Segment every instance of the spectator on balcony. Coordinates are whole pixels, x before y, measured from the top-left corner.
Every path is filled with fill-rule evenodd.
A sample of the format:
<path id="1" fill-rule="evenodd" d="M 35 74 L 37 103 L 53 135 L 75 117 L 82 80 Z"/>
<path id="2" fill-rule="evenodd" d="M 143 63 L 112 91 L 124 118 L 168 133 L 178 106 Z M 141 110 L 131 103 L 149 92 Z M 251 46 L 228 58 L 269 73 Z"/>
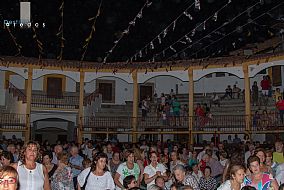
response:
<path id="1" fill-rule="evenodd" d="M 165 112 L 168 123 L 169 124 L 170 124 L 171 118 L 171 113 L 170 112 L 171 108 L 168 102 L 167 101 L 164 107 L 164 110 L 163 111 Z"/>
<path id="2" fill-rule="evenodd" d="M 269 115 L 268 114 L 267 110 L 263 110 L 261 118 L 261 124 L 262 130 L 267 129 L 267 127 L 269 127 L 271 119 Z"/>
<path id="3" fill-rule="evenodd" d="M 259 91 L 258 86 L 256 81 L 254 81 L 252 88 L 252 103 L 253 107 L 255 104 L 257 107 L 258 103 L 258 99 Z"/>
<path id="4" fill-rule="evenodd" d="M 280 96 L 282 99 L 282 94 L 280 90 L 280 88 L 276 88 L 275 92 L 274 93 L 274 99 L 276 103 L 279 99 Z"/>
<path id="5" fill-rule="evenodd" d="M 225 90 L 225 95 L 220 99 L 225 99 L 226 97 L 230 97 L 232 100 L 233 97 L 232 96 L 233 92 L 231 87 L 229 84 Z"/>
<path id="6" fill-rule="evenodd" d="M 269 95 L 269 91 L 271 88 L 271 82 L 267 76 L 263 76 L 263 80 L 261 81 L 262 95 L 264 96 L 268 96 Z"/>
<path id="7" fill-rule="evenodd" d="M 216 93 L 215 91 L 211 97 L 210 102 L 210 109 L 213 103 L 213 105 L 218 105 L 219 108 L 220 106 L 220 98 Z"/>
<path id="8" fill-rule="evenodd" d="M 161 100 L 161 105 L 164 106 L 165 106 L 166 102 L 166 98 L 164 94 L 165 93 L 161 93 L 160 102 Z"/>
<path id="9" fill-rule="evenodd" d="M 188 117 L 189 109 L 187 104 L 184 104 L 182 107 L 181 111 L 181 115 L 185 120 L 185 117 Z"/>
<path id="10" fill-rule="evenodd" d="M 273 161 L 279 164 L 280 164 L 284 163 L 284 156 L 283 143 L 279 138 L 277 141 L 276 139 L 275 146 L 275 152 L 273 152 Z"/>
<path id="11" fill-rule="evenodd" d="M 199 125 L 199 127 L 203 127 L 204 125 L 205 114 L 205 110 L 202 108 L 200 103 L 198 103 L 196 108 L 195 111 L 195 115 L 197 116 L 197 120 Z"/>
<path id="12" fill-rule="evenodd" d="M 171 97 L 175 96 L 174 90 L 172 89 L 171 89 L 169 94 Z"/>
<path id="13" fill-rule="evenodd" d="M 261 117 L 258 111 L 255 111 L 253 118 L 253 128 L 258 130 L 260 128 L 261 124 Z"/>
<path id="14" fill-rule="evenodd" d="M 281 96 L 279 97 L 278 98 L 278 103 L 277 101 L 276 106 L 279 111 L 281 123 L 283 124 L 284 110 L 284 101 Z"/>
<path id="15" fill-rule="evenodd" d="M 149 109 L 148 100 L 147 102 L 147 97 L 143 97 L 145 98 L 142 100 L 141 110 L 142 108 L 142 121 L 145 121 L 146 116 L 147 118 L 147 113 Z"/>
<path id="16" fill-rule="evenodd" d="M 177 119 L 179 122 L 180 127 L 181 125 L 180 113 L 181 105 L 176 96 L 173 96 L 172 106 L 173 110 L 173 113 L 175 126 L 177 126 Z"/>
<path id="17" fill-rule="evenodd" d="M 236 83 L 235 85 L 233 85 L 232 93 L 232 97 L 234 98 L 238 98 L 239 100 L 241 91 L 242 90 L 238 87 L 237 87 Z"/>

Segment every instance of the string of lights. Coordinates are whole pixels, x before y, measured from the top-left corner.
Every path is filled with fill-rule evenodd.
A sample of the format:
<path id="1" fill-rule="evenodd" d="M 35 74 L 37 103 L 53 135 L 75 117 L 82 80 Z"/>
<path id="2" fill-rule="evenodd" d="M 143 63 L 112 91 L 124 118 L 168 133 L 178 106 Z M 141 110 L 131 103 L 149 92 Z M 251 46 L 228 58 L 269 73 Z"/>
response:
<path id="1" fill-rule="evenodd" d="M 247 11 L 252 9 L 261 3 L 259 2 L 258 2 L 253 5 L 247 8 L 247 9 L 240 13 L 236 16 L 228 21 L 224 23 L 220 26 L 209 33 L 193 43 L 192 43 L 185 48 L 177 52 L 165 60 L 167 61 L 172 58 L 181 53 L 197 44 L 204 39 L 210 36 L 215 33 L 219 34 L 221 33 L 217 31 L 224 27 L 228 25 L 237 19 L 242 15 L 246 13 L 247 13 Z M 223 34 L 220 36 L 224 36 L 227 34 Z"/>
<path id="2" fill-rule="evenodd" d="M 136 20 L 141 19 L 142 19 L 143 15 L 143 12 L 144 8 L 147 8 L 151 6 L 152 2 L 151 2 L 147 0 L 138 13 L 134 18 L 131 22 L 130 20 L 128 27 L 123 31 L 121 36 L 116 40 L 112 43 L 114 44 L 112 47 L 107 53 L 103 60 L 104 65 L 105 64 L 110 55 L 111 55 L 118 44 L 124 37 L 126 35 L 128 35 L 132 26 L 134 27 L 136 23 Z"/>
<path id="3" fill-rule="evenodd" d="M 231 2 L 231 0 L 228 1 L 228 2 L 219 9 L 213 14 L 211 15 L 195 27 L 190 31 L 184 35 L 176 41 L 169 46 L 165 48 L 161 51 L 153 56 L 152 59 L 148 60 L 150 62 L 155 62 L 155 59 L 156 57 L 161 55 L 161 53 L 164 58 L 165 56 L 165 51 L 169 49 L 174 52 L 176 51 L 174 47 L 173 46 L 178 43 L 192 43 L 192 39 L 191 39 L 195 34 L 197 29 L 202 26 L 204 31 L 205 29 L 206 31 L 206 22 L 207 22 L 213 18 L 213 20 L 216 20 L 217 18 L 218 13 L 227 7 Z"/>
<path id="4" fill-rule="evenodd" d="M 176 23 L 181 17 L 185 15 L 187 17 L 191 20 L 193 20 L 193 17 L 188 12 L 188 11 L 195 3 L 195 2 L 190 5 L 175 19 L 168 25 L 157 35 L 149 42 L 142 48 L 139 50 L 132 56 L 127 61 L 128 63 L 130 59 L 132 61 L 133 59 L 136 60 L 135 58 L 144 56 L 143 55 L 143 51 L 146 55 L 148 51 L 148 47 L 150 49 L 154 49 L 154 46 L 153 41 L 158 39 L 160 45 L 162 42 L 162 38 L 166 37 L 167 33 L 171 27 L 174 31 Z"/>
<path id="5" fill-rule="evenodd" d="M 102 0 L 101 0 L 99 6 L 97 13 L 95 17 L 89 19 L 89 21 L 92 21 L 93 19 L 93 22 L 90 34 L 89 35 L 85 40 L 85 43 L 83 47 L 84 50 L 82 55 L 81 57 L 81 61 L 83 61 L 85 57 L 85 55 L 87 51 L 89 44 L 93 36 L 93 34 L 96 30 L 96 23 L 97 19 L 100 15 L 101 8 L 102 2 Z"/>
<path id="6" fill-rule="evenodd" d="M 212 42 L 206 46 L 201 49 L 203 50 L 199 50 L 193 53 L 188 57 L 190 57 L 196 54 L 212 45 L 230 35 L 236 32 L 239 29 L 236 29 L 234 30 L 222 37 Z M 258 16 L 250 21 L 242 25 L 241 27 L 244 27 L 260 18 L 268 13 L 273 10 L 284 4 L 284 2 L 282 2 L 280 3 L 267 11 Z M 184 52 L 186 50 L 185 48 Z"/>
<path id="7" fill-rule="evenodd" d="M 60 8 L 59 8 L 61 20 L 61 24 L 59 28 L 59 32 L 56 34 L 59 38 L 60 35 L 60 52 L 58 56 L 57 57 L 58 60 L 61 61 L 63 56 L 64 42 L 65 41 L 63 29 L 64 29 L 64 0 L 62 0 L 62 2 Z"/>

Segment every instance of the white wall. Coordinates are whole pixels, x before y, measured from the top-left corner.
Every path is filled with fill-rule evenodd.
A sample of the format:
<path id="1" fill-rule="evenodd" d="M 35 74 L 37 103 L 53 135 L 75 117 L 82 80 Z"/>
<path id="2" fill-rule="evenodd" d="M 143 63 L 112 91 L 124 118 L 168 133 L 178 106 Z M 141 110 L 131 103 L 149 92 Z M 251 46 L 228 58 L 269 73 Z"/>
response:
<path id="1" fill-rule="evenodd" d="M 68 128 L 68 122 L 66 121 L 37 121 L 37 129 L 39 129 L 51 127 L 60 128 L 58 129 L 66 130 L 67 132 Z"/>
<path id="2" fill-rule="evenodd" d="M 76 82 L 72 79 L 68 77 L 66 77 L 66 86 L 65 91 L 68 92 L 76 92 Z"/>
<path id="3" fill-rule="evenodd" d="M 20 89 L 25 89 L 25 80 L 22 76 L 18 75 L 10 75 L 10 77 L 9 81 L 15 86 Z"/>
<path id="4" fill-rule="evenodd" d="M 4 87 L 5 87 L 5 71 L 0 71 L 0 105 L 5 105 L 5 95 L 6 91 Z"/>

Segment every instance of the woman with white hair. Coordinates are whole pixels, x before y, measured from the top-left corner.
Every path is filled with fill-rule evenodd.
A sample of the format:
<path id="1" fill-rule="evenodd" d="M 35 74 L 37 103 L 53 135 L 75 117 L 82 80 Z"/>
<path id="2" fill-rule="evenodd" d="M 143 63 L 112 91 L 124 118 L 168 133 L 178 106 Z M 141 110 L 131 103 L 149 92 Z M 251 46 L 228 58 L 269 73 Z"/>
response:
<path id="1" fill-rule="evenodd" d="M 199 190 L 199 186 L 197 181 L 195 177 L 191 175 L 186 175 L 186 170 L 184 166 L 179 164 L 177 165 L 173 168 L 173 172 L 175 179 L 177 183 L 180 183 L 184 185 L 190 185 L 193 189 L 194 190 Z"/>

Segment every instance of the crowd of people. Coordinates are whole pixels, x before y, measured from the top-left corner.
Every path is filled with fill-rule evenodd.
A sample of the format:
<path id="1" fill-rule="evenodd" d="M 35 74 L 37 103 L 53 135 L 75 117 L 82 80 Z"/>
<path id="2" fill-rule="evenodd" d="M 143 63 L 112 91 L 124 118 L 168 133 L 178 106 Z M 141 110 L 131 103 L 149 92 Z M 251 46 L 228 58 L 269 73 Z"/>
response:
<path id="1" fill-rule="evenodd" d="M 0 141 L 1 149 L 0 189 L 11 190 L 51 190 L 133 190 L 137 189 L 158 190 L 178 190 L 182 189 L 193 190 L 237 190 L 246 189 L 269 190 L 283 190 L 284 184 L 284 152 L 283 143 L 280 139 L 276 140 L 274 146 L 255 144 L 248 139 L 244 142 L 240 140 L 229 143 L 218 143 L 217 145 L 212 142 L 201 149 L 195 147 L 169 141 L 163 143 L 159 141 L 151 143 L 144 140 L 139 143 L 98 142 L 91 140 L 85 139 L 84 143 L 80 145 L 73 142 L 67 142 L 50 145 L 47 141 L 40 144 L 34 141 L 25 142 L 15 139 L 5 140 Z"/>

